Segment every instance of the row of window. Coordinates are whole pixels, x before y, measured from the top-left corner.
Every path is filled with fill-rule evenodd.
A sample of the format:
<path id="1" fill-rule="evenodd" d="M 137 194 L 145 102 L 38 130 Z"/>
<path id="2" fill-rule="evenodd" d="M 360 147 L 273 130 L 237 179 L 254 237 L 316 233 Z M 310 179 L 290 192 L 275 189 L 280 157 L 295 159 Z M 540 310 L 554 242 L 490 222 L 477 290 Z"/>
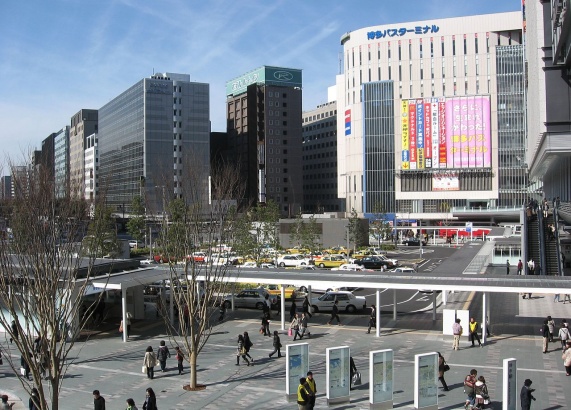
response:
<path id="1" fill-rule="evenodd" d="M 303 127 L 303 131 L 306 132 L 319 129 L 322 128 L 331 127 L 335 127 L 337 122 L 333 121 L 324 121 L 326 122 L 321 122 L 316 124 L 310 125 Z"/>
<path id="2" fill-rule="evenodd" d="M 337 114 L 337 110 L 332 110 L 334 111 L 331 111 L 306 117 L 302 118 L 302 122 L 304 123 L 321 119 L 333 116 Z"/>
<path id="3" fill-rule="evenodd" d="M 337 141 L 328 141 L 328 142 L 312 144 L 303 145 L 301 150 L 305 151 L 317 149 L 321 149 L 329 147 L 336 147 L 337 145 Z"/>
<path id="4" fill-rule="evenodd" d="M 307 184 L 303 185 L 303 188 L 308 190 L 319 189 L 337 189 L 337 182 L 333 183 L 329 183 L 313 184 Z"/>
<path id="5" fill-rule="evenodd" d="M 332 172 L 330 173 L 323 173 L 309 174 L 305 174 L 303 175 L 303 179 L 309 179 L 307 180 L 316 179 L 324 179 L 331 178 L 331 179 L 335 178 L 336 181 L 337 176 L 337 172 Z M 329 163 L 330 166 L 334 167 L 336 163 Z M 304 166 L 304 170 L 309 169 Z"/>
<path id="6" fill-rule="evenodd" d="M 304 143 L 307 142 L 322 139 L 322 138 L 335 137 L 337 136 L 337 132 L 335 129 L 334 131 L 330 131 L 322 133 L 320 133 L 312 135 L 306 135 L 302 138 L 304 138 Z"/>

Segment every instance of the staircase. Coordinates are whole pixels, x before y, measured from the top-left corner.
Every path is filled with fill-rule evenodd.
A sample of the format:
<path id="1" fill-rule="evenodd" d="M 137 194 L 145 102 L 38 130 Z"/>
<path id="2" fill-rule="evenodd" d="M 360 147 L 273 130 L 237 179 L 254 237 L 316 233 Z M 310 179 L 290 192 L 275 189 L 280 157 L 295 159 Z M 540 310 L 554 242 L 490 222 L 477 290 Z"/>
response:
<path id="1" fill-rule="evenodd" d="M 527 237 L 527 247 L 526 251 L 527 256 L 527 260 L 531 259 L 535 262 L 536 268 L 540 261 L 539 231 L 539 223 L 538 219 L 535 215 L 529 220 L 527 220 L 525 225 L 527 232 L 526 239 Z M 527 261 L 524 261 L 524 265 L 526 268 L 526 273 L 529 274 L 527 271 Z M 536 275 L 538 273 L 536 269 Z"/>
<path id="2" fill-rule="evenodd" d="M 549 275 L 560 275 L 559 269 L 558 252 L 558 245 L 557 228 L 553 237 L 551 236 L 549 226 L 551 225 L 556 226 L 553 215 L 552 213 L 549 213 L 547 218 L 543 218 L 543 241 L 545 253 L 545 265 L 546 263 L 544 274 Z"/>

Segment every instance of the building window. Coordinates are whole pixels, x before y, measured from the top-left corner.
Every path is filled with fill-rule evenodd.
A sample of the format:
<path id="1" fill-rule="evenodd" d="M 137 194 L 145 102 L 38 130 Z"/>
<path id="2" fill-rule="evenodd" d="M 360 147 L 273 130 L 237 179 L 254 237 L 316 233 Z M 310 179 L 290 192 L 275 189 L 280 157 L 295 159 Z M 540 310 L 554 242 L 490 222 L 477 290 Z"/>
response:
<path id="1" fill-rule="evenodd" d="M 455 39 L 453 39 L 452 42 L 452 46 L 453 56 L 455 56 L 456 55 L 455 50 Z"/>
<path id="2" fill-rule="evenodd" d="M 475 53 L 478 54 L 478 39 L 476 36 L 475 41 Z"/>
<path id="3" fill-rule="evenodd" d="M 398 60 L 401 61 L 401 46 L 399 43 L 398 48 Z"/>
<path id="4" fill-rule="evenodd" d="M 463 41 L 464 55 L 468 54 L 467 53 L 467 41 L 465 37 Z"/>
<path id="5" fill-rule="evenodd" d="M 287 126 L 287 121 L 284 121 L 282 122 L 283 126 Z"/>
<path id="6" fill-rule="evenodd" d="M 282 113 L 285 118 L 287 116 L 287 112 L 285 111 Z"/>

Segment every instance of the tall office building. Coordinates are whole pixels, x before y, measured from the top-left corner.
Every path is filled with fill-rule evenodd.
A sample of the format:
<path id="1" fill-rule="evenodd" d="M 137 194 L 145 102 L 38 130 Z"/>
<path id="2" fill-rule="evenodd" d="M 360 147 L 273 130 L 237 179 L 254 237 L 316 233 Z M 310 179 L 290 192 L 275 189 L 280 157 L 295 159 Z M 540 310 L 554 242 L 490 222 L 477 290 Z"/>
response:
<path id="1" fill-rule="evenodd" d="M 11 176 L 4 176 L 0 177 L 0 199 L 4 200 L 8 200 L 12 198 L 12 187 Z"/>
<path id="2" fill-rule="evenodd" d="M 343 73 L 337 76 L 337 102 L 340 115 L 337 122 L 338 176 L 338 195 L 345 199 L 347 211 L 353 209 L 362 214 L 381 212 L 403 214 L 409 217 L 433 217 L 437 219 L 453 207 L 470 207 L 521 206 L 525 200 L 527 187 L 525 153 L 525 103 L 522 49 L 522 24 L 520 11 L 427 21 L 399 23 L 365 28 L 344 34 L 341 39 Z"/>
<path id="3" fill-rule="evenodd" d="M 148 213 L 162 213 L 164 207 L 174 196 L 192 201 L 187 196 L 191 184 L 193 190 L 199 190 L 206 198 L 209 170 L 209 135 L 210 131 L 209 110 L 209 84 L 190 82 L 190 74 L 159 73 L 141 80 L 99 109 L 98 133 L 99 165 L 99 195 L 105 195 L 107 204 L 129 213 L 133 197 L 141 195 L 145 200 Z"/>
<path id="4" fill-rule="evenodd" d="M 303 144 L 302 148 L 303 152 L 302 160 L 304 200 L 303 205 L 303 213 L 344 212 L 344 202 L 337 197 L 337 104 L 334 100 L 318 106 L 314 109 L 303 113 Z"/>
<path id="5" fill-rule="evenodd" d="M 245 197 L 242 202 L 242 207 L 265 202 L 270 199 L 278 203 L 282 216 L 292 216 L 302 211 L 303 189 L 301 164 L 302 150 L 302 70 L 278 67 L 262 66 L 226 83 L 227 99 L 227 124 L 228 144 L 246 183 Z"/>
<path id="6" fill-rule="evenodd" d="M 69 126 L 66 126 L 54 134 L 54 177 L 55 181 L 56 197 L 63 198 L 69 194 L 69 136 Z"/>
<path id="7" fill-rule="evenodd" d="M 98 116 L 97 110 L 89 109 L 82 109 L 73 116 L 71 118 L 69 141 L 69 159 L 70 163 L 69 167 L 70 177 L 70 192 L 72 196 L 79 198 L 84 198 L 84 183 L 85 165 L 84 161 L 87 136 L 97 132 Z"/>
<path id="8" fill-rule="evenodd" d="M 93 203 L 97 196 L 98 190 L 99 155 L 97 134 L 94 133 L 88 136 L 85 141 L 84 161 L 84 183 L 83 181 L 84 191 L 83 196 L 88 202 Z"/>

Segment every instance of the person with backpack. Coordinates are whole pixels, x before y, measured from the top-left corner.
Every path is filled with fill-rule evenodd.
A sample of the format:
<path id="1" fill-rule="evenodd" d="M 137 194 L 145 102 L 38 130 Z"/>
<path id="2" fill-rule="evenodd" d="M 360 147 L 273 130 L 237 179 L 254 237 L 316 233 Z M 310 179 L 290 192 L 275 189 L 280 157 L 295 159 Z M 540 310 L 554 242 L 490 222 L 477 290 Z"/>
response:
<path id="1" fill-rule="evenodd" d="M 253 344 L 250 339 L 247 331 L 243 332 L 244 346 L 246 352 L 246 356 L 250 359 L 253 364 L 254 360 L 249 354 L 249 352 Z"/>
<path id="2" fill-rule="evenodd" d="M 166 370 L 166 360 L 171 357 L 170 351 L 166 345 L 165 341 L 164 340 L 160 342 L 160 346 L 157 352 L 157 358 L 160 364 L 161 372 L 165 372 Z"/>
<path id="3" fill-rule="evenodd" d="M 183 367 L 184 355 L 179 346 L 176 346 L 175 349 L 176 354 L 175 357 L 177 361 L 178 373 L 180 376 L 183 372 Z"/>
<path id="4" fill-rule="evenodd" d="M 465 410 L 469 410 L 474 407 L 475 403 L 475 398 L 476 394 L 475 389 L 475 385 L 477 381 L 477 369 L 471 369 L 470 373 L 465 377 L 464 384 L 464 391 L 466 395 Z"/>
<path id="5" fill-rule="evenodd" d="M 560 338 L 562 349 L 564 352 L 566 349 L 566 345 L 567 341 L 571 339 L 571 335 L 567 326 L 567 322 L 563 321 L 559 330 L 558 337 Z"/>

